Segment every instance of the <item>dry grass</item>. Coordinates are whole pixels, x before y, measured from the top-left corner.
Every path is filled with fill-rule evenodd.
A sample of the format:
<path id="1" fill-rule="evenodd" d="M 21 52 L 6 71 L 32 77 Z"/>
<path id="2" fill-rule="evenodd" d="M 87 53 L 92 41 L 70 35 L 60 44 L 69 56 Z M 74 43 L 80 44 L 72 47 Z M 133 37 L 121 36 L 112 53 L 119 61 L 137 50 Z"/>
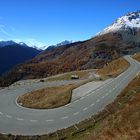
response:
<path id="1" fill-rule="evenodd" d="M 138 53 L 134 55 L 133 54 L 133 58 L 139 61 L 140 63 L 140 53 Z"/>
<path id="2" fill-rule="evenodd" d="M 129 140 L 139 140 L 140 138 L 140 75 L 139 75 L 131 82 L 118 98 L 119 98 L 121 107 L 116 111 L 105 119 L 103 121 L 100 125 L 97 131 L 94 131 L 88 140 Z M 125 100 L 127 97 L 128 101 L 126 102 Z M 112 107 L 113 109 L 113 105 L 112 103 Z"/>
<path id="3" fill-rule="evenodd" d="M 78 75 L 79 77 L 79 79 L 84 79 L 88 78 L 88 77 L 90 73 L 90 72 L 94 72 L 96 70 L 83 70 L 79 71 L 69 72 L 59 76 L 54 76 L 47 79 L 48 81 L 52 81 L 63 80 L 70 80 L 71 79 L 71 75 Z"/>
<path id="4" fill-rule="evenodd" d="M 104 65 L 104 68 L 97 70 L 97 73 L 100 75 L 102 75 L 100 76 L 104 78 L 109 77 L 115 77 L 120 74 L 124 71 L 129 67 L 129 63 L 123 58 L 119 58 L 119 59 L 114 60 L 106 65 L 105 67 Z"/>
<path id="5" fill-rule="evenodd" d="M 42 89 L 35 91 L 29 92 L 31 93 L 26 93 L 20 96 L 19 97 L 17 101 L 19 104 L 25 107 L 37 109 L 50 109 L 55 108 L 66 105 L 66 104 L 70 103 L 72 95 L 72 90 L 78 87 L 94 80 L 95 79 L 88 79 L 78 83 L 65 85 L 57 87 L 50 87 Z"/>
<path id="6" fill-rule="evenodd" d="M 25 95 L 19 96 L 18 101 L 18 103 L 22 103 L 22 106 L 30 108 L 42 109 L 46 109 L 59 107 L 64 105 L 70 102 L 71 98 L 71 92 L 73 85 L 72 84 L 66 85 L 58 87 L 52 87 L 46 88 L 39 90 L 24 94 Z"/>

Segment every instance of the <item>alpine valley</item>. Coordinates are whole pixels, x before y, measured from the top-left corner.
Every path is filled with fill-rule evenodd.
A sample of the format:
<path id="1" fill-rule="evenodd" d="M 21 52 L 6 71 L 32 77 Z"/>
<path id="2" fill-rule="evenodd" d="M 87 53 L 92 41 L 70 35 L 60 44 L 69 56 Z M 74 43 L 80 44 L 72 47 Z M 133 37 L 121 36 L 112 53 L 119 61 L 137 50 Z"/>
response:
<path id="1" fill-rule="evenodd" d="M 101 68 L 106 64 L 109 62 L 126 54 L 132 54 L 138 51 L 140 51 L 140 11 L 135 11 L 137 12 L 132 12 L 125 15 L 119 18 L 111 25 L 106 28 L 102 31 L 98 33 L 93 37 L 88 40 L 65 44 L 60 45 L 56 47 L 50 47 L 36 56 L 32 59 L 26 62 L 15 67 L 3 75 L 0 79 L 0 86 L 7 86 L 17 81 L 18 80 L 24 79 L 43 78 L 48 76 L 66 72 L 77 70 L 82 70 L 94 68 Z"/>

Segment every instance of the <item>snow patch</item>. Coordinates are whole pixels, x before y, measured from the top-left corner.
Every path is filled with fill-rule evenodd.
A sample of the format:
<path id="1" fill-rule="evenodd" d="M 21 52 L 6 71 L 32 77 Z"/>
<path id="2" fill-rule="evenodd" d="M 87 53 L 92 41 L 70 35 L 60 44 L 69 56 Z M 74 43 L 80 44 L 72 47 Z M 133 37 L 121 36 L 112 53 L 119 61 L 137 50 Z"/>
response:
<path id="1" fill-rule="evenodd" d="M 133 12 L 129 13 L 126 15 L 119 18 L 111 25 L 106 28 L 102 31 L 98 33 L 97 34 L 97 35 L 101 35 L 106 34 L 110 32 L 115 32 L 119 30 L 124 30 L 128 28 L 140 28 L 140 11 L 136 12 Z"/>

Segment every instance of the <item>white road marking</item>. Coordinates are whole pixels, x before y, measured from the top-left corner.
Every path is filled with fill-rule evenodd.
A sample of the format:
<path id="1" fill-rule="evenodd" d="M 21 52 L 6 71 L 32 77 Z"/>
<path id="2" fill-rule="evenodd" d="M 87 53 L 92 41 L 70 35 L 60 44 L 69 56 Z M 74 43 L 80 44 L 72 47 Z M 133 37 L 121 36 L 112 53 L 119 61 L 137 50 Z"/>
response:
<path id="1" fill-rule="evenodd" d="M 91 95 L 89 94 L 86 95 L 87 97 Z"/>
<path id="2" fill-rule="evenodd" d="M 70 105 L 68 104 L 64 106 L 66 106 L 66 107 Z"/>
<path id="3" fill-rule="evenodd" d="M 7 133 L 2 132 L 3 135 L 6 135 Z"/>
<path id="4" fill-rule="evenodd" d="M 37 122 L 37 120 L 30 120 L 30 122 Z"/>
<path id="5" fill-rule="evenodd" d="M 100 90 L 104 87 L 100 87 L 99 90 Z"/>
<path id="6" fill-rule="evenodd" d="M 110 93 L 106 93 L 106 96 L 110 95 L 108 94 Z"/>
<path id="7" fill-rule="evenodd" d="M 97 91 L 101 90 L 99 89 L 95 90 Z"/>
<path id="8" fill-rule="evenodd" d="M 19 118 L 15 118 L 19 121 L 23 121 L 25 119 Z"/>
<path id="9" fill-rule="evenodd" d="M 73 113 L 73 115 L 78 115 L 79 113 L 80 112 L 77 112 Z"/>
<path id="10" fill-rule="evenodd" d="M 88 108 L 87 107 L 82 110 L 85 111 L 88 109 Z"/>
<path id="11" fill-rule="evenodd" d="M 99 98 L 96 102 L 100 102 Z"/>
<path id="12" fill-rule="evenodd" d="M 80 100 L 84 99 L 84 97 L 81 97 Z"/>
<path id="13" fill-rule="evenodd" d="M 74 103 L 78 102 L 78 100 L 75 100 Z"/>
<path id="14" fill-rule="evenodd" d="M 3 115 L 2 111 L 1 113 L 0 111 L 0 115 Z"/>
<path id="15" fill-rule="evenodd" d="M 109 93 L 113 92 L 111 91 L 113 90 L 109 90 Z"/>
<path id="16" fill-rule="evenodd" d="M 106 97 L 104 96 L 100 97 L 103 99 Z"/>
<path id="17" fill-rule="evenodd" d="M 47 122 L 53 122 L 55 120 L 44 120 Z"/>
<path id="18" fill-rule="evenodd" d="M 122 75 L 121 73 L 118 77 L 118 78 L 122 76 Z"/>
<path id="19" fill-rule="evenodd" d="M 60 119 L 67 119 L 68 117 L 69 116 L 65 116 Z"/>
<path id="20" fill-rule="evenodd" d="M 95 105 L 95 104 L 94 103 L 89 106 L 92 107 Z"/>
<path id="21" fill-rule="evenodd" d="M 10 115 L 6 115 L 7 118 L 12 118 L 12 116 Z"/>
<path id="22" fill-rule="evenodd" d="M 108 86 L 106 84 L 102 86 L 102 88 Z"/>

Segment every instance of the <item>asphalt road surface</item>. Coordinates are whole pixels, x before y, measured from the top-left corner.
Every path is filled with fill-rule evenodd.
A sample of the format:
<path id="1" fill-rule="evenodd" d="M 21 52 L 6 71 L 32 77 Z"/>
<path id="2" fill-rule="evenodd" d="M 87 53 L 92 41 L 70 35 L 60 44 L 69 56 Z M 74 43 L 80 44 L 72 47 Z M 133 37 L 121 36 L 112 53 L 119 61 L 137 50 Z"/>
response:
<path id="1" fill-rule="evenodd" d="M 101 110 L 108 104 L 112 102 L 116 97 L 128 84 L 136 75 L 139 72 L 140 68 L 140 64 L 129 56 L 126 56 L 125 59 L 130 63 L 130 67 L 123 73 L 117 77 L 113 79 L 107 83 L 102 85 L 96 89 L 95 89 L 79 99 L 74 101 L 67 105 L 56 109 L 42 110 L 29 109 L 21 107 L 16 104 L 16 98 L 20 95 L 26 93 L 28 89 L 27 87 L 21 86 L 9 89 L 8 88 L 0 90 L 0 133 L 8 133 L 25 135 L 29 135 L 44 134 L 55 131 L 59 129 L 65 128 L 81 121 L 95 114 Z M 37 86 L 33 85 L 32 89 L 35 89 Z"/>

